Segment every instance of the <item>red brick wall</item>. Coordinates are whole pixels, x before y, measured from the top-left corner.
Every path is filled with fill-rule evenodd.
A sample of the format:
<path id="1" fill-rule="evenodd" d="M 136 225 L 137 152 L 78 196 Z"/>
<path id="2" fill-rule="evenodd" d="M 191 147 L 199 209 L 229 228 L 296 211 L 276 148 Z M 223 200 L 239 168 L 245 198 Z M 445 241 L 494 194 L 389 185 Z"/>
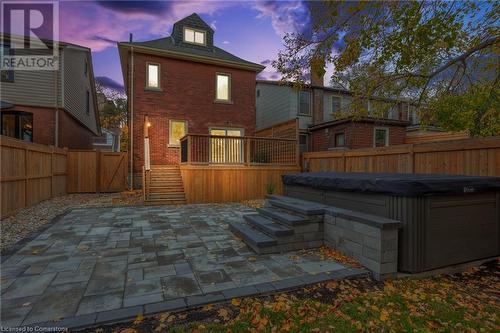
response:
<path id="1" fill-rule="evenodd" d="M 66 147 L 74 149 L 93 149 L 93 139 L 95 135 L 94 133 L 80 123 L 67 112 L 63 110 L 59 110 L 59 147 Z"/>
<path id="2" fill-rule="evenodd" d="M 59 109 L 59 147 L 65 147 L 77 149 L 92 149 L 92 141 L 94 134 L 71 116 L 64 109 Z M 5 111 L 19 111 L 28 112 L 33 114 L 33 142 L 48 145 L 55 145 L 55 108 L 37 107 L 31 106 L 15 105 L 13 108 Z"/>
<path id="3" fill-rule="evenodd" d="M 43 144 L 50 145 L 54 145 L 54 108 L 49 108 L 17 105 L 13 108 L 4 111 L 19 111 L 28 112 L 33 114 L 33 142 Z"/>
<path id="4" fill-rule="evenodd" d="M 133 132 L 134 144 L 133 152 L 134 160 L 134 172 L 141 172 L 143 163 L 143 125 L 146 114 L 152 124 L 149 130 L 151 164 L 174 164 L 179 162 L 179 148 L 168 148 L 169 132 L 169 120 L 188 120 L 188 133 L 208 134 L 211 127 L 226 127 L 243 128 L 246 135 L 254 135 L 255 129 L 255 72 L 181 60 L 164 58 L 151 55 L 134 54 L 134 94 L 133 98 L 134 126 Z M 215 95 L 215 76 L 218 72 L 231 74 L 231 90 L 232 104 L 214 103 Z M 146 81 L 146 62 L 160 63 L 160 84 L 162 91 L 151 91 L 145 90 Z"/>
<path id="5" fill-rule="evenodd" d="M 375 127 L 389 128 L 389 145 L 397 145 L 405 143 L 406 131 L 406 125 L 382 124 L 378 124 L 367 122 L 347 122 L 312 131 L 311 135 L 312 151 L 323 151 L 328 150 L 330 136 L 334 137 L 335 133 L 345 132 L 345 148 L 351 149 L 364 148 L 369 148 L 373 147 L 373 136 Z M 329 131 L 326 133 L 326 128 Z"/>

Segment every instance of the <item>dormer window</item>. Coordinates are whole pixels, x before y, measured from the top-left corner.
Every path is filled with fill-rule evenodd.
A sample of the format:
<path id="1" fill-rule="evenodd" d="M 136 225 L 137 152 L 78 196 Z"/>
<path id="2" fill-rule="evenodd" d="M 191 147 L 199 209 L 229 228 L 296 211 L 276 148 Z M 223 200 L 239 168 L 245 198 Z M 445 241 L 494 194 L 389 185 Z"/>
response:
<path id="1" fill-rule="evenodd" d="M 205 31 L 193 29 L 191 28 L 184 28 L 184 42 L 200 45 L 205 45 L 206 43 Z"/>

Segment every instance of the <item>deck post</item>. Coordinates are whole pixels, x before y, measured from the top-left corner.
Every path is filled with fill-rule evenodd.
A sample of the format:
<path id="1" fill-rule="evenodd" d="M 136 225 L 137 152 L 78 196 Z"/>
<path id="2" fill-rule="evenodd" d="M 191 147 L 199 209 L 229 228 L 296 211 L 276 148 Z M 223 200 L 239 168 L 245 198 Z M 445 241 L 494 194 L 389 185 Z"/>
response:
<path id="1" fill-rule="evenodd" d="M 187 163 L 190 164 L 191 164 L 191 147 L 192 149 L 191 144 L 192 144 L 191 139 L 191 135 L 188 134 L 187 139 Z"/>
<path id="2" fill-rule="evenodd" d="M 250 165 L 250 154 L 251 140 L 250 138 L 246 138 L 244 139 L 246 143 L 245 147 L 246 151 L 246 164 L 249 165 Z"/>

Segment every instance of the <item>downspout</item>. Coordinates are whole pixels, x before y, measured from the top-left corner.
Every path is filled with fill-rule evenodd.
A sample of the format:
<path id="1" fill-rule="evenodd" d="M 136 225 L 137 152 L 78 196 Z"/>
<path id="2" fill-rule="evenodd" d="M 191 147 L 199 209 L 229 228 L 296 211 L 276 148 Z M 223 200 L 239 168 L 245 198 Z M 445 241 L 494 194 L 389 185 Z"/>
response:
<path id="1" fill-rule="evenodd" d="M 131 53 L 130 76 L 130 95 L 129 99 L 130 105 L 130 126 L 129 130 L 130 150 L 130 162 L 131 166 L 130 175 L 130 190 L 133 191 L 134 187 L 134 179 L 133 172 L 134 168 L 133 159 L 133 136 L 134 138 L 133 131 L 133 95 L 134 92 L 133 87 L 133 81 L 134 59 L 134 49 L 131 45 Z M 132 34 L 129 39 L 132 41 Z"/>
<path id="2" fill-rule="evenodd" d="M 54 71 L 54 103 L 55 113 L 54 118 L 55 116 L 54 123 L 55 128 L 54 133 L 54 145 L 55 147 L 59 147 L 59 118 L 58 97 L 58 93 L 59 95 L 58 86 L 58 78 L 59 72 L 61 69 L 61 61 L 59 64 L 59 69 Z"/>

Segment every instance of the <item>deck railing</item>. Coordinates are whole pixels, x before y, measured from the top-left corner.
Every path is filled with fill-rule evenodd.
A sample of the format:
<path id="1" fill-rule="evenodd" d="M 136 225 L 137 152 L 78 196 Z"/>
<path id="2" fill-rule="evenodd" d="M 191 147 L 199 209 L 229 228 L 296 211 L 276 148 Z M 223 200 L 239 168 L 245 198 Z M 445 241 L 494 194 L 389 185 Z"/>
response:
<path id="1" fill-rule="evenodd" d="M 300 165 L 297 140 L 276 138 L 254 137 L 219 136 L 200 134 L 189 134 L 180 139 L 181 147 L 181 164 L 202 164 L 247 165 L 260 165 L 264 166 L 273 165 Z"/>

